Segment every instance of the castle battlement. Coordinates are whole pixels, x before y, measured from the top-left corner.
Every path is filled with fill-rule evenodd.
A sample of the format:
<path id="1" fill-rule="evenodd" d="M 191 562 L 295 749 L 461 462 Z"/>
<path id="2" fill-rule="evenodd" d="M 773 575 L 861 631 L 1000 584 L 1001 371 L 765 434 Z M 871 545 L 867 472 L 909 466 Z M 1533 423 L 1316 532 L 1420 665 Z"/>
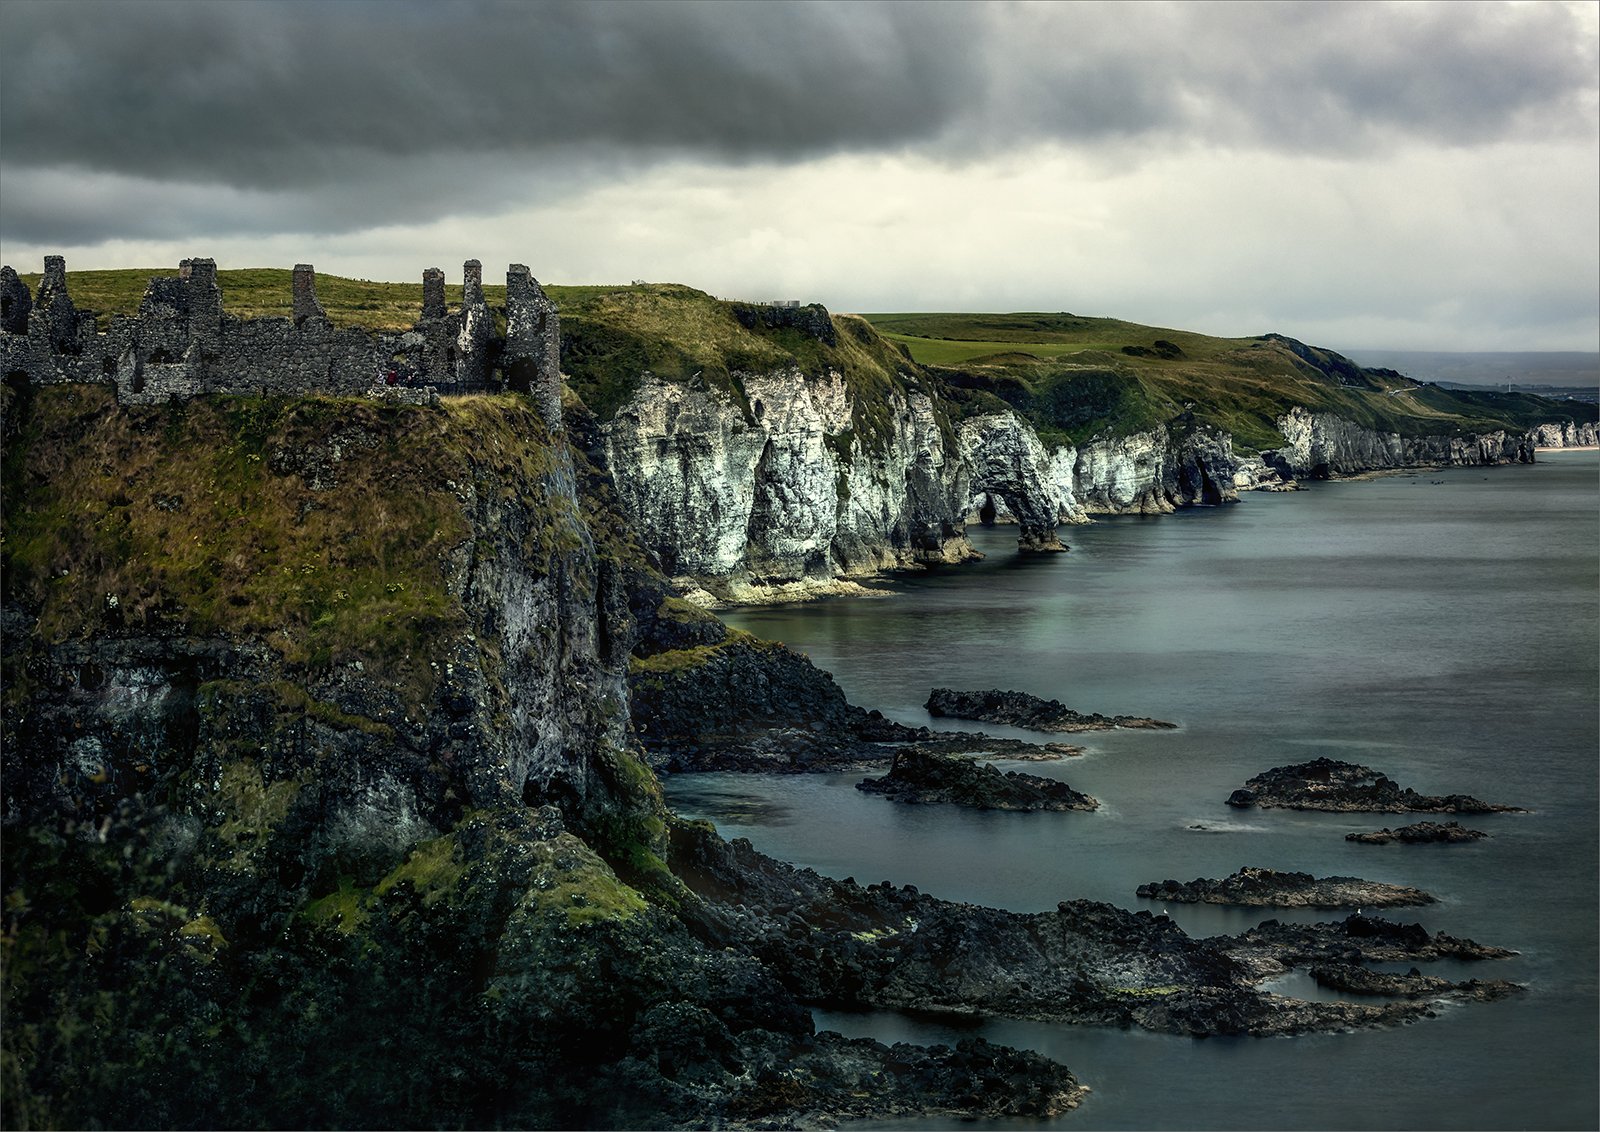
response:
<path id="1" fill-rule="evenodd" d="M 112 383 L 123 404 L 152 404 L 216 393 L 259 396 L 319 393 L 356 397 L 375 393 L 418 400 L 446 394 L 509 390 L 530 393 L 551 430 L 561 427 L 559 313 L 525 265 L 512 264 L 507 273 L 504 336 L 483 295 L 481 262 L 472 259 L 463 264 L 464 300 L 458 311 L 447 310 L 442 269 L 424 271 L 422 308 L 412 329 L 398 333 L 334 328 L 317 298 L 314 267 L 304 263 L 293 267 L 292 317 L 237 319 L 226 314 L 214 259 L 184 259 L 176 275 L 151 279 L 135 317 L 113 316 L 108 330 L 98 331 L 93 313 L 77 311 L 69 295 L 64 257 L 47 255 L 37 297 L 10 266 L 0 267 L 0 361 L 7 384 Z"/>

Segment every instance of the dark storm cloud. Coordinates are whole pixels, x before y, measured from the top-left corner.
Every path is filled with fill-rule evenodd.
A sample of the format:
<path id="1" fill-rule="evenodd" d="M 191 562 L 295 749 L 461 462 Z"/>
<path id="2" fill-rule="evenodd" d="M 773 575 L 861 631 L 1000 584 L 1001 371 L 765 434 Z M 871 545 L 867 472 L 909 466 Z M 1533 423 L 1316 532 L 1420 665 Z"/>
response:
<path id="1" fill-rule="evenodd" d="M 788 162 L 832 153 L 919 150 L 960 162 L 1042 139 L 1078 144 L 1135 138 L 1166 146 L 1205 143 L 1338 152 L 1417 140 L 1461 145 L 1504 137 L 1592 130 L 1595 66 L 1592 39 L 1563 5 L 1070 5 L 623 3 L 183 3 L 7 0 L 0 8 L 0 139 L 5 181 L 0 223 L 9 238 L 57 240 L 192 233 L 201 220 L 221 231 L 341 230 L 493 209 L 515 194 L 546 195 L 575 180 L 665 159 Z M 190 208 L 197 185 L 233 191 Z"/>

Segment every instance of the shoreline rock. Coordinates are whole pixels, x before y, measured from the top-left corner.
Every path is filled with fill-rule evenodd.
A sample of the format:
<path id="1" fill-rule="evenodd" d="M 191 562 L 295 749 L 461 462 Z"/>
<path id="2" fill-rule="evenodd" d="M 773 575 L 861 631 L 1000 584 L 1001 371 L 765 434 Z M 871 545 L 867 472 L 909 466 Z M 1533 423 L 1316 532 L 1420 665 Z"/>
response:
<path id="1" fill-rule="evenodd" d="M 1469 795 L 1426 796 L 1401 786 L 1380 772 L 1365 766 L 1323 758 L 1306 763 L 1277 767 L 1255 776 L 1228 797 L 1227 804 L 1236 808 L 1260 807 L 1339 812 L 1438 813 L 1473 813 L 1528 812 L 1518 807 L 1487 803 Z"/>
<path id="2" fill-rule="evenodd" d="M 1136 893 L 1138 897 L 1180 903 L 1203 903 L 1258 907 L 1303 907 L 1326 908 L 1417 905 L 1435 902 L 1435 898 L 1421 889 L 1343 876 L 1317 878 L 1308 873 L 1246 867 L 1223 879 L 1199 878 L 1186 884 L 1170 880 L 1139 885 Z"/>
<path id="3" fill-rule="evenodd" d="M 1289 967 L 1331 962 L 1419 962 L 1439 960 L 1480 961 L 1507 958 L 1518 953 L 1440 932 L 1430 934 L 1421 924 L 1396 922 L 1356 913 L 1341 920 L 1310 925 L 1267 920 L 1236 936 L 1211 938 L 1235 961 L 1258 973 L 1260 979 L 1281 973 Z"/>
<path id="4" fill-rule="evenodd" d="M 862 887 L 851 878 L 835 880 L 763 856 L 744 839 L 723 842 L 707 825 L 681 822 L 673 831 L 670 866 L 699 899 L 684 910 L 695 934 L 714 947 L 749 955 L 775 974 L 802 1003 L 839 1009 L 889 1009 L 967 1017 L 1002 1017 L 1077 1024 L 1131 1026 L 1173 1034 L 1273 1036 L 1393 1025 L 1432 1016 L 1435 999 L 1356 1003 L 1299 1000 L 1263 991 L 1256 985 L 1292 967 L 1320 961 L 1421 961 L 1446 955 L 1488 958 L 1512 954 L 1376 918 L 1351 916 L 1343 924 L 1293 925 L 1274 935 L 1275 920 L 1236 938 L 1194 939 L 1170 919 L 1092 901 L 1063 901 L 1051 912 L 1018 913 L 937 899 L 887 881 Z M 1452 990 L 1438 999 L 1463 997 Z"/>
<path id="5" fill-rule="evenodd" d="M 1331 962 L 1313 965 L 1308 972 L 1318 985 L 1353 995 L 1412 998 L 1452 995 L 1478 1001 L 1489 1001 L 1524 991 L 1523 985 L 1504 980 L 1470 980 L 1458 983 L 1442 977 L 1425 975 L 1414 966 L 1405 974 L 1380 971 L 1345 962 Z"/>
<path id="6" fill-rule="evenodd" d="M 906 725 L 849 703 L 831 675 L 791 648 L 732 630 L 705 610 L 674 596 L 654 595 L 632 611 L 642 633 L 629 666 L 630 714 L 651 766 L 659 773 L 726 771 L 784 774 L 826 772 L 883 767 L 901 745 L 914 743 L 942 755 L 983 756 L 1042 762 L 1082 754 L 1084 748 L 1057 741 L 1036 743 L 973 732 L 940 732 Z"/>
<path id="7" fill-rule="evenodd" d="M 1098 713 L 1080 713 L 1053 699 L 1047 700 L 1026 693 L 996 689 L 965 692 L 947 688 L 933 688 L 925 705 L 932 715 L 1008 725 L 1031 730 L 1066 733 L 1119 728 L 1176 729 L 1176 724 L 1144 717 L 1120 716 L 1105 716 Z"/>
<path id="8" fill-rule="evenodd" d="M 1465 843 L 1488 837 L 1484 832 L 1464 827 L 1457 822 L 1437 823 L 1424 821 L 1391 830 L 1387 827 L 1375 832 L 1346 834 L 1344 840 L 1362 844 L 1386 844 L 1397 841 L 1406 844 L 1435 843 Z"/>
<path id="9" fill-rule="evenodd" d="M 983 810 L 1001 810 L 1021 812 L 1095 810 L 1099 801 L 1059 781 L 1015 771 L 1001 772 L 991 764 L 976 764 L 969 760 L 935 753 L 923 747 L 909 746 L 898 749 L 887 775 L 857 782 L 856 789 L 906 804 L 950 804 Z"/>

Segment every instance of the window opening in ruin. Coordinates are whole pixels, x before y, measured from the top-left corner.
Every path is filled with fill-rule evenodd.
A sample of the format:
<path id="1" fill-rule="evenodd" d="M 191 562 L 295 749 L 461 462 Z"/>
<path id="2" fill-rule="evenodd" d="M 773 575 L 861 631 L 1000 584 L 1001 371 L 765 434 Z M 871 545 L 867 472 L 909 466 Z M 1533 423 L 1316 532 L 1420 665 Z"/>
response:
<path id="1" fill-rule="evenodd" d="M 507 386 L 512 392 L 530 393 L 537 377 L 537 366 L 531 358 L 515 358 L 504 371 Z"/>
<path id="2" fill-rule="evenodd" d="M 101 365 L 101 371 L 103 375 L 108 376 L 114 375 L 116 371 L 117 365 L 116 360 L 108 356 L 102 358 Z"/>

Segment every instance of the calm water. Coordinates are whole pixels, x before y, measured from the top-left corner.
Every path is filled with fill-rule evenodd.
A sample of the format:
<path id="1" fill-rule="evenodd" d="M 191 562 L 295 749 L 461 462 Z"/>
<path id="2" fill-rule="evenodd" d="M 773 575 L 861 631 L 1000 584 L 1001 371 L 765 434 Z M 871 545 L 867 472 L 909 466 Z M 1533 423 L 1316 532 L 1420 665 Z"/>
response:
<path id="1" fill-rule="evenodd" d="M 1092 734 L 1086 757 L 1027 769 L 1060 777 L 1102 799 L 1098 813 L 1018 815 L 895 805 L 852 789 L 860 775 L 784 778 L 730 775 L 682 776 L 666 784 L 675 807 L 780 858 L 866 883 L 887 879 L 952 899 L 1033 911 L 1079 896 L 1152 909 L 1132 894 L 1140 882 L 1225 875 L 1246 864 L 1421 885 L 1442 903 L 1399 917 L 1522 952 L 1468 973 L 1528 982 L 1532 991 L 1512 1001 L 1448 1008 L 1439 1019 L 1395 1030 L 1291 1039 L 1196 1040 L 1139 1032 L 990 1020 L 974 1028 L 989 1039 L 1040 1050 L 1070 1066 L 1095 1091 L 1062 1127 L 1593 1128 L 1600 1124 L 1597 963 L 1597 753 L 1600 749 L 1600 460 L 1594 452 L 1553 453 L 1532 467 L 1436 472 L 1247 497 L 1243 504 L 1153 519 L 1123 518 L 1065 530 L 1071 554 L 1021 558 L 1006 528 L 972 532 L 987 561 L 897 582 L 894 596 L 735 612 L 729 622 L 800 649 L 836 675 L 851 700 L 910 723 L 930 722 L 922 707 L 931 686 L 1018 688 L 1087 711 L 1152 715 L 1180 723 L 1178 732 Z M 1471 820 L 1492 838 L 1466 846 L 1357 846 L 1342 834 L 1414 819 L 1229 810 L 1222 800 L 1255 772 L 1321 755 L 1368 764 L 1425 793 L 1465 792 L 1537 811 Z M 975 1029 L 891 1014 L 818 1014 L 819 1026 L 889 1040 L 949 1041 Z M 1194 935 L 1238 931 L 1264 917 L 1244 910 L 1172 906 L 1169 913 Z M 1301 979 L 1284 993 L 1321 993 Z"/>

